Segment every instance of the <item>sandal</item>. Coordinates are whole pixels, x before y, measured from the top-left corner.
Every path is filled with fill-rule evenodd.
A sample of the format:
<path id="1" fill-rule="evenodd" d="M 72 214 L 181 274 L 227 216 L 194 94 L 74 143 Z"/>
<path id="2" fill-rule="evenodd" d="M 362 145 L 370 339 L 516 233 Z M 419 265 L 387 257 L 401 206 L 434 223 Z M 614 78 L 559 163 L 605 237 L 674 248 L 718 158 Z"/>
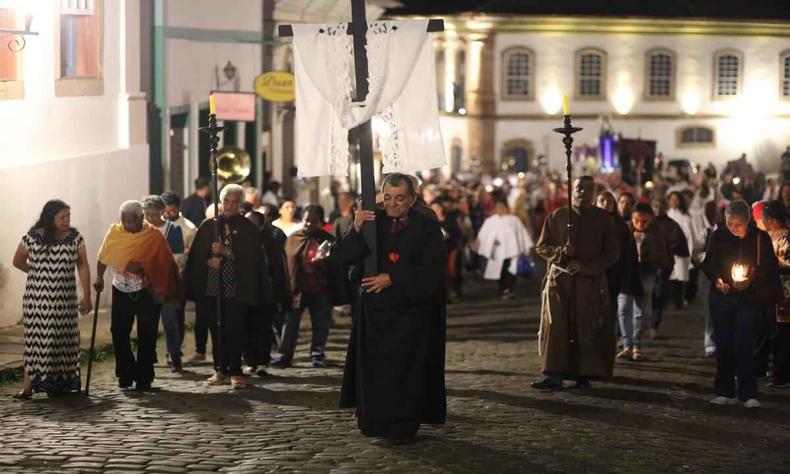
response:
<path id="1" fill-rule="evenodd" d="M 207 384 L 210 385 L 214 386 L 223 384 L 227 382 L 228 377 L 220 372 L 216 372 L 215 374 L 206 380 Z"/>
<path id="2" fill-rule="evenodd" d="M 28 392 L 26 392 L 23 390 L 11 396 L 13 399 L 20 400 L 28 400 L 32 399 L 33 394 L 32 391 Z"/>
<path id="3" fill-rule="evenodd" d="M 639 361 L 643 360 L 643 357 L 639 349 L 635 349 L 633 350 L 632 359 L 634 361 Z"/>
<path id="4" fill-rule="evenodd" d="M 620 359 L 623 358 L 631 358 L 632 354 L 630 349 L 624 349 L 617 353 L 616 358 Z"/>
<path id="5" fill-rule="evenodd" d="M 245 389 L 246 387 L 246 383 L 243 377 L 239 376 L 233 376 L 229 379 L 231 379 L 231 386 L 234 390 Z"/>

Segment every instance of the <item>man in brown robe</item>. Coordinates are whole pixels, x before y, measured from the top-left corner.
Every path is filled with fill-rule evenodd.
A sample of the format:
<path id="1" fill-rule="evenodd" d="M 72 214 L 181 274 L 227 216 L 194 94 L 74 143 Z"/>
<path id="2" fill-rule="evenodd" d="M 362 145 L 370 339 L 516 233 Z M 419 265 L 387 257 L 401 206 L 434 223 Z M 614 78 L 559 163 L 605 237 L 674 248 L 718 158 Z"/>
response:
<path id="1" fill-rule="evenodd" d="M 619 244 L 613 219 L 607 212 L 594 206 L 594 179 L 588 175 L 575 180 L 573 189 L 572 238 L 568 244 L 568 225 L 569 210 L 567 206 L 556 210 L 546 220 L 536 249 L 538 254 L 547 260 L 548 272 L 544 281 L 539 339 L 539 351 L 542 357 L 543 379 L 532 383 L 533 388 L 543 390 L 562 390 L 564 378 L 575 379 L 579 388 L 588 388 L 590 379 L 599 379 L 611 376 L 614 358 L 615 340 L 613 314 L 609 309 L 610 302 L 605 274 L 606 270 L 616 262 L 619 256 Z"/>

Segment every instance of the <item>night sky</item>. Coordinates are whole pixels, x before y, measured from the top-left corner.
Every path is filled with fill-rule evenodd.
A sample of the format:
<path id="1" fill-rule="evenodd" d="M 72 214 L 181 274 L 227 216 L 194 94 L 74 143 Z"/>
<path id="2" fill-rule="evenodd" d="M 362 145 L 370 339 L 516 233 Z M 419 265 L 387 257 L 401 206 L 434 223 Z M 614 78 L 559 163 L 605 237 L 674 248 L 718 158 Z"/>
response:
<path id="1" fill-rule="evenodd" d="M 588 0 L 584 1 L 574 0 L 549 1 L 545 0 L 497 0 L 481 1 L 459 0 L 399 0 L 406 7 L 388 10 L 388 14 L 436 14 L 469 13 L 475 12 L 497 14 L 571 15 L 627 16 L 677 18 L 682 17 L 707 18 L 721 18 L 790 20 L 790 0 L 751 0 L 747 1 L 717 0 L 612 0 L 604 2 Z"/>

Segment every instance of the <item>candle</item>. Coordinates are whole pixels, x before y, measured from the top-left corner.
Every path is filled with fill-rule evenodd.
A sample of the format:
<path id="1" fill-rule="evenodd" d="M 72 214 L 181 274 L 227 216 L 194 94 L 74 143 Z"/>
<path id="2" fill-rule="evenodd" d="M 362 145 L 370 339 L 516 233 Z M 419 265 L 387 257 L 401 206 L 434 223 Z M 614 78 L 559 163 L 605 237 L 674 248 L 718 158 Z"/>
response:
<path id="1" fill-rule="evenodd" d="M 209 113 L 212 115 L 216 114 L 215 98 L 213 94 L 212 93 L 209 97 Z"/>
<path id="2" fill-rule="evenodd" d="M 747 280 L 747 271 L 748 269 L 746 265 L 740 264 L 734 264 L 732 268 L 732 276 L 733 282 L 739 283 Z"/>
<path id="3" fill-rule="evenodd" d="M 570 112 L 569 99 L 567 95 L 563 95 L 563 104 L 562 108 L 563 112 L 563 115 L 568 116 L 570 115 Z"/>

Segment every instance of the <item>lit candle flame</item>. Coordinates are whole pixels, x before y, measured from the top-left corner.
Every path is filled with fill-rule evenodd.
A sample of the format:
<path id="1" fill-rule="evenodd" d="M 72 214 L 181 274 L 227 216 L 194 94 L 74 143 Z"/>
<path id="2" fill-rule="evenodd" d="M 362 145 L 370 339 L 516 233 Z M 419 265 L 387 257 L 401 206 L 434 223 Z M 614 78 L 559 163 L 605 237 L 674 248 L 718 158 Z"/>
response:
<path id="1" fill-rule="evenodd" d="M 733 281 L 738 283 L 746 281 L 747 277 L 747 266 L 742 264 L 735 264 L 732 268 L 732 277 Z"/>

